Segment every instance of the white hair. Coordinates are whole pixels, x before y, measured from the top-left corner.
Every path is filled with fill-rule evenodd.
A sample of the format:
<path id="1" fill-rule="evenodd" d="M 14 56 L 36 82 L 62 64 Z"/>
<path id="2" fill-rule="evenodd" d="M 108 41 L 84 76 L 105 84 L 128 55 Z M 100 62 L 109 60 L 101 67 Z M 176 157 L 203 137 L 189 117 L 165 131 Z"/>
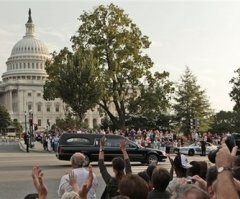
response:
<path id="1" fill-rule="evenodd" d="M 83 167 L 85 162 L 85 158 L 84 154 L 78 152 L 76 153 L 75 153 L 72 155 L 70 160 L 73 168 L 76 168 Z"/>
<path id="2" fill-rule="evenodd" d="M 80 199 L 79 195 L 77 195 L 79 194 L 73 191 L 69 191 L 71 192 L 66 192 L 62 195 L 61 199 Z"/>

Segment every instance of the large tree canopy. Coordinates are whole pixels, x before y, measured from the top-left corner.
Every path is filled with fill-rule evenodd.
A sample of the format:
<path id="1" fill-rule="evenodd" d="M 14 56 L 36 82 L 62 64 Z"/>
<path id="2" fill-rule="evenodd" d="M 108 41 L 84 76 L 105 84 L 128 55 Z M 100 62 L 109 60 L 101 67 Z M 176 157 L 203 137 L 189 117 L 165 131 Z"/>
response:
<path id="1" fill-rule="evenodd" d="M 209 125 L 209 120 L 211 113 L 210 106 L 207 98 L 205 94 L 205 90 L 202 90 L 200 86 L 197 83 L 196 77 L 194 76 L 188 67 L 187 67 L 182 77 L 181 75 L 181 80 L 177 86 L 177 90 L 175 100 L 176 100 L 176 104 L 174 106 L 175 112 L 176 110 L 176 115 L 180 125 L 180 130 L 185 133 L 185 134 L 190 133 L 191 127 L 191 123 L 193 119 L 197 119 L 200 123 L 200 130 L 207 130 Z"/>
<path id="2" fill-rule="evenodd" d="M 157 83 L 168 77 L 167 73 L 156 75 L 155 81 L 149 70 L 153 65 L 151 59 L 143 51 L 149 47 L 150 43 L 147 36 L 143 35 L 138 27 L 131 20 L 125 12 L 117 6 L 111 4 L 108 6 L 99 6 L 92 12 L 85 12 L 80 17 L 81 24 L 78 30 L 78 34 L 72 37 L 73 47 L 75 50 L 80 48 L 93 50 L 94 56 L 99 59 L 99 66 L 103 83 L 105 89 L 102 94 L 101 99 L 98 104 L 107 114 L 115 126 L 121 128 L 125 126 L 125 121 L 127 114 L 130 114 L 128 107 L 129 102 L 134 100 L 137 96 L 141 96 L 141 92 L 139 92 L 143 86 L 143 81 L 148 82 L 151 78 L 152 84 Z M 164 91 L 162 92 L 158 92 L 159 98 L 167 92 Z M 115 112 L 109 108 L 113 105 Z M 161 88 L 165 88 L 163 85 Z"/>
<path id="3" fill-rule="evenodd" d="M 169 111 L 170 107 L 170 103 L 171 95 L 174 91 L 173 84 L 167 78 L 170 74 L 166 72 L 160 73 L 156 72 L 153 77 L 153 78 L 148 79 L 148 84 L 147 88 L 146 85 L 142 84 L 139 88 L 141 94 L 135 98 L 131 99 L 128 108 L 131 113 L 134 113 L 135 116 L 142 116 L 148 118 L 149 121 L 156 122 L 160 116 Z"/>
<path id="4" fill-rule="evenodd" d="M 100 96 L 101 92 L 101 84 L 97 83 L 101 81 L 101 78 L 98 69 L 98 61 L 95 59 L 90 51 L 84 51 L 80 49 L 73 53 L 71 53 L 66 47 L 58 53 L 60 54 L 54 53 L 52 55 L 52 60 L 46 62 L 46 71 L 49 76 L 44 86 L 44 98 L 50 100 L 60 97 L 66 104 L 70 106 L 73 112 L 82 120 L 86 111 L 96 106 L 96 104 Z"/>
<path id="5" fill-rule="evenodd" d="M 49 79 L 44 86 L 44 97 L 47 99 L 52 99 L 59 96 L 66 103 L 82 118 L 82 113 L 93 107 L 97 104 L 106 114 L 110 119 L 115 128 L 124 128 L 127 116 L 133 114 L 131 111 L 136 111 L 137 114 L 148 115 L 155 112 L 164 111 L 169 107 L 168 101 L 169 98 L 168 93 L 172 91 L 171 82 L 167 80 L 169 74 L 166 72 L 161 73 L 157 71 L 153 76 L 150 70 L 153 66 L 153 62 L 143 51 L 149 47 L 150 43 L 147 36 L 143 35 L 139 29 L 124 12 L 124 11 L 117 6 L 111 4 L 107 6 L 100 5 L 92 12 L 84 12 L 80 17 L 80 26 L 76 35 L 72 37 L 73 46 L 73 54 L 65 48 L 58 54 L 54 53 L 51 62 L 47 63 L 46 71 L 49 75 Z M 135 102 L 138 106 L 130 108 L 129 104 L 134 104 Z M 145 99 L 140 102 L 139 99 Z M 142 107 L 146 107 L 144 111 Z"/>
<path id="6" fill-rule="evenodd" d="M 236 125 L 235 125 L 238 118 L 236 112 L 227 111 L 221 111 L 217 113 L 213 116 L 213 121 L 211 125 L 211 129 L 210 130 L 214 133 L 216 133 L 239 132 L 239 127 Z"/>

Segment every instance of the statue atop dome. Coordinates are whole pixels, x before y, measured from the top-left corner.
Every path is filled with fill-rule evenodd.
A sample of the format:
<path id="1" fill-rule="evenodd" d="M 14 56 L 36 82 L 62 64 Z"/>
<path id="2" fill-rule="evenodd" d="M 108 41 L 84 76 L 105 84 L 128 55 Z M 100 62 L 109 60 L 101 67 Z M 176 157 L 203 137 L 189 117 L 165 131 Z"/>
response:
<path id="1" fill-rule="evenodd" d="M 29 14 L 27 23 L 32 23 L 31 11 L 31 7 L 30 9 L 29 7 L 28 16 Z"/>

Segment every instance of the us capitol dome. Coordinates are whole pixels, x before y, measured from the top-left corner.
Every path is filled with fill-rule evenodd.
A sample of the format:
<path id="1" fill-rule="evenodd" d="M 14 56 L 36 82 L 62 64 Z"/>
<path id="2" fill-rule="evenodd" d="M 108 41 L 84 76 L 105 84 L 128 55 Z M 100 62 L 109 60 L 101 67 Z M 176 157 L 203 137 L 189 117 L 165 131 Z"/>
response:
<path id="1" fill-rule="evenodd" d="M 7 65 L 7 71 L 2 76 L 3 81 L 6 82 L 13 80 L 45 80 L 47 76 L 44 68 L 46 60 L 50 58 L 48 49 L 46 45 L 40 40 L 36 38 L 35 33 L 35 27 L 32 20 L 31 14 L 31 10 L 29 10 L 29 15 L 28 20 L 26 24 L 26 33 L 21 40 L 16 43 L 12 49 L 11 54 L 6 63 Z"/>
<path id="2" fill-rule="evenodd" d="M 26 24 L 26 32 L 22 39 L 15 44 L 11 52 L 10 56 L 6 62 L 7 70 L 2 76 L 2 82 L 0 82 L 0 104 L 6 107 L 10 115 L 12 120 L 16 119 L 23 127 L 24 131 L 29 131 L 29 118 L 32 117 L 34 126 L 37 125 L 39 129 L 47 130 L 55 123 L 57 118 L 64 118 L 65 116 L 66 108 L 61 99 L 57 99 L 50 101 L 45 101 L 43 98 L 43 86 L 48 76 L 45 70 L 45 61 L 50 58 L 49 52 L 47 46 L 35 36 L 35 26 L 32 19 L 31 13 L 31 9 L 29 9 L 28 16 L 28 20 Z M 86 114 L 84 121 L 88 126 L 90 128 L 100 124 L 101 119 L 96 107 L 95 111 L 89 110 Z M 28 126 L 26 130 L 24 126 Z"/>
<path id="3" fill-rule="evenodd" d="M 2 76 L 2 82 L 0 82 L 0 104 L 5 106 L 10 114 L 12 120 L 17 119 L 25 129 L 25 120 L 29 118 L 31 113 L 33 117 L 33 123 L 39 127 L 38 129 L 45 129 L 50 128 L 50 125 L 54 124 L 57 118 L 63 118 L 65 110 L 64 105 L 60 99 L 58 99 L 51 101 L 45 101 L 43 98 L 43 86 L 47 78 L 47 74 L 45 70 L 45 61 L 50 58 L 49 52 L 47 46 L 35 36 L 35 26 L 32 19 L 31 13 L 31 9 L 29 9 L 28 16 L 28 20 L 26 24 L 26 32 L 22 39 L 15 44 L 11 52 L 10 56 L 6 62 L 7 70 Z"/>

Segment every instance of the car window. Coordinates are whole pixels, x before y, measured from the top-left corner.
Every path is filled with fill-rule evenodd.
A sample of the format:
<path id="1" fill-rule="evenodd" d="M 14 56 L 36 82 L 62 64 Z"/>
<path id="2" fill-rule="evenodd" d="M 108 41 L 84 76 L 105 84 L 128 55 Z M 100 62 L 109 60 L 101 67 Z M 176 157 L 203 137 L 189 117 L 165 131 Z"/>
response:
<path id="1" fill-rule="evenodd" d="M 90 145 L 90 141 L 86 138 L 70 138 L 66 140 L 66 143 L 71 144 L 75 145 L 74 144 L 86 145 Z"/>
<path id="2" fill-rule="evenodd" d="M 120 140 L 118 139 L 113 139 L 109 138 L 111 139 L 107 138 L 105 142 L 105 146 L 110 147 L 119 147 Z"/>
<path id="3" fill-rule="evenodd" d="M 117 138 L 113 139 L 115 138 L 106 138 L 105 143 L 105 147 L 119 147 L 120 139 L 115 139 Z M 98 146 L 99 146 L 99 142 L 100 138 L 96 138 L 98 139 L 95 139 L 95 145 Z"/>
<path id="4" fill-rule="evenodd" d="M 136 148 L 137 146 L 137 145 L 131 142 L 127 142 L 127 143 L 126 147 L 129 148 Z"/>

